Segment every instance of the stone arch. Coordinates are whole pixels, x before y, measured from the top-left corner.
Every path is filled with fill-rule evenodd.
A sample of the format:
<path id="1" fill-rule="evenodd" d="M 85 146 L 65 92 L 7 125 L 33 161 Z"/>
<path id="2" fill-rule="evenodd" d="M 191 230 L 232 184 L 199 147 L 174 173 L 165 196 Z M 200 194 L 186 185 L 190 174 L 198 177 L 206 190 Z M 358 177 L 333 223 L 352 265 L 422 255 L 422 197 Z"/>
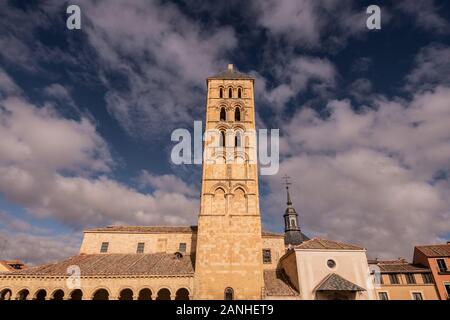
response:
<path id="1" fill-rule="evenodd" d="M 69 298 L 71 300 L 82 300 L 83 295 L 83 291 L 82 293 L 81 289 L 75 289 L 70 293 Z"/>
<path id="2" fill-rule="evenodd" d="M 163 287 L 164 288 L 160 288 L 157 293 L 156 300 L 171 300 L 171 292 L 169 288 Z"/>
<path id="3" fill-rule="evenodd" d="M 62 289 L 58 288 L 59 289 L 55 289 L 51 295 L 51 300 L 63 300 L 65 295 L 65 293 Z"/>
<path id="4" fill-rule="evenodd" d="M 16 300 L 27 300 L 30 294 L 30 290 L 27 288 L 23 288 L 19 290 L 16 296 Z"/>
<path id="5" fill-rule="evenodd" d="M 226 108 L 223 106 L 220 107 L 219 117 L 219 121 L 226 121 L 227 119 L 227 115 Z"/>
<path id="6" fill-rule="evenodd" d="M 225 214 L 226 210 L 226 191 L 227 190 L 222 187 L 217 187 L 214 191 L 212 206 L 212 212 L 214 212 L 218 214 Z"/>
<path id="7" fill-rule="evenodd" d="M 149 287 L 144 287 L 139 290 L 138 296 L 138 300 L 152 300 L 152 293 L 153 293 L 152 289 L 148 288 Z"/>
<path id="8" fill-rule="evenodd" d="M 224 89 L 221 85 L 221 87 L 219 87 L 219 98 L 223 98 L 224 96 Z"/>
<path id="9" fill-rule="evenodd" d="M 110 294 L 109 290 L 103 287 L 101 287 L 96 289 L 95 289 L 92 294 L 92 300 L 109 300 L 110 296 Z"/>
<path id="10" fill-rule="evenodd" d="M 128 288 L 124 288 L 119 291 L 119 295 L 118 299 L 121 300 L 133 300 L 133 294 L 134 294 L 132 289 L 127 287 Z"/>
<path id="11" fill-rule="evenodd" d="M 186 288 L 179 288 L 176 292 L 175 300 L 190 300 L 190 293 L 188 289 Z"/>
<path id="12" fill-rule="evenodd" d="M 231 203 L 231 214 L 243 214 L 247 212 L 247 196 L 246 192 L 241 186 L 237 187 L 233 190 L 233 197 Z"/>
<path id="13" fill-rule="evenodd" d="M 34 299 L 35 300 L 46 300 L 47 296 L 47 291 L 44 289 L 39 289 L 35 292 L 33 300 Z"/>
<path id="14" fill-rule="evenodd" d="M 235 122 L 239 122 L 243 121 L 244 111 L 244 110 L 240 105 L 236 105 L 234 109 L 234 120 Z"/>
<path id="15" fill-rule="evenodd" d="M 234 300 L 234 292 L 233 288 L 229 287 L 227 287 L 224 291 L 224 300 Z"/>
<path id="16" fill-rule="evenodd" d="M 240 85 L 237 89 L 238 91 L 238 97 L 240 100 L 243 96 L 243 89 Z"/>
<path id="17" fill-rule="evenodd" d="M 3 288 L 0 292 L 0 300 L 11 300 L 12 298 L 12 290 L 9 288 Z"/>
<path id="18" fill-rule="evenodd" d="M 228 88 L 227 86 L 227 97 L 229 98 L 233 98 L 233 87 L 229 86 Z"/>

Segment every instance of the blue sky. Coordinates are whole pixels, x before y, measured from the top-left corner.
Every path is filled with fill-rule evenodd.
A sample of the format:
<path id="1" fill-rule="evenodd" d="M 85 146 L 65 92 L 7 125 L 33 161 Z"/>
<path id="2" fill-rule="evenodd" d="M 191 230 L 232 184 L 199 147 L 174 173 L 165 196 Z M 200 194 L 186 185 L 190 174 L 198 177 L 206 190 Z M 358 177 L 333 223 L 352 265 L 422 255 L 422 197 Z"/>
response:
<path id="1" fill-rule="evenodd" d="M 225 69 L 228 62 L 254 77 L 258 128 L 280 128 L 280 170 L 277 175 L 260 177 L 262 221 L 266 229 L 281 231 L 285 197 L 281 178 L 285 173 L 292 177 L 292 197 L 305 233 L 367 246 L 369 257 L 411 257 L 414 245 L 446 241 L 450 230 L 450 5 L 445 1 L 274 1 L 71 1 L 81 7 L 82 30 L 66 29 L 65 1 L 3 1 L 0 8 L 0 258 L 19 258 L 31 263 L 42 263 L 77 253 L 84 228 L 118 223 L 139 225 L 196 223 L 201 173 L 199 165 L 175 165 L 170 162 L 171 132 L 178 128 L 193 129 L 193 121 L 204 118 L 205 78 Z M 382 30 L 367 30 L 365 9 L 371 4 L 381 6 Z"/>

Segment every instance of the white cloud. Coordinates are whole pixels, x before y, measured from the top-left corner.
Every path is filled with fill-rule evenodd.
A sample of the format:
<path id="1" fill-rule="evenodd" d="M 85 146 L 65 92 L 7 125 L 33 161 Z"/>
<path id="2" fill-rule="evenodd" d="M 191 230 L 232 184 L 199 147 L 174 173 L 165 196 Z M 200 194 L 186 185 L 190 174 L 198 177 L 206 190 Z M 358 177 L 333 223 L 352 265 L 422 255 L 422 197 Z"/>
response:
<path id="1" fill-rule="evenodd" d="M 368 247 L 370 255 L 393 257 L 400 255 L 410 258 L 414 245 L 443 241 L 442 237 L 450 231 L 450 206 L 448 181 L 434 181 L 437 172 L 450 172 L 450 130 L 449 87 L 440 86 L 417 94 L 410 100 L 397 99 L 390 100 L 375 95 L 370 108 L 364 107 L 356 113 L 348 101 L 330 101 L 328 105 L 331 117 L 323 119 L 308 108 L 298 112 L 285 129 L 281 150 L 285 157 L 280 167 L 280 172 L 291 176 L 294 182 L 292 194 L 305 228 L 312 233 L 361 244 Z M 271 213 L 277 213 L 281 222 L 282 195 L 278 177 L 266 177 L 272 192 L 263 202 Z"/>
<path id="2" fill-rule="evenodd" d="M 115 0 L 109 1 L 86 2 L 81 5 L 87 22 L 85 30 L 88 36 L 89 42 L 98 54 L 100 71 L 108 90 L 106 97 L 108 110 L 130 134 L 141 136 L 151 135 L 157 137 L 174 127 L 190 123 L 193 119 L 201 117 L 201 109 L 197 107 L 203 100 L 206 77 L 215 74 L 229 62 L 225 59 L 229 51 L 237 45 L 234 33 L 231 28 L 216 28 L 212 25 L 206 30 L 185 15 L 173 5 L 141 0 L 132 2 Z M 111 79 L 120 79 L 119 84 Z"/>
<path id="3" fill-rule="evenodd" d="M 141 186 L 144 187 L 150 186 L 153 188 L 161 191 L 178 193 L 184 195 L 194 197 L 198 197 L 199 191 L 195 187 L 188 185 L 178 177 L 172 174 L 159 175 L 155 175 L 151 173 L 146 170 L 143 170 L 138 180 Z"/>
<path id="4" fill-rule="evenodd" d="M 420 89 L 429 89 L 433 87 L 437 84 L 442 84 L 450 85 L 450 47 L 439 44 L 431 44 L 421 49 L 415 59 L 415 66 L 407 76 L 406 79 L 407 80 L 406 89 L 413 92 Z"/>
<path id="5" fill-rule="evenodd" d="M 190 223 L 196 216 L 198 200 L 191 197 L 189 192 L 180 189 L 183 185 L 181 181 L 165 176 L 159 177 L 148 173 L 155 188 L 153 194 L 143 194 L 104 175 L 112 169 L 113 163 L 107 144 L 97 132 L 95 127 L 86 117 L 77 121 L 64 118 L 51 107 L 38 107 L 17 96 L 10 96 L 0 102 L 0 179 L 0 191 L 6 199 L 22 206 L 35 216 L 53 218 L 67 225 L 80 228 L 90 225 L 102 225 L 107 223 L 146 224 L 164 223 L 169 224 L 175 223 L 179 224 Z"/>
<path id="6" fill-rule="evenodd" d="M 423 29 L 427 31 L 437 32 L 443 34 L 447 34 L 450 29 L 450 24 L 444 17 L 440 16 L 439 12 L 439 8 L 436 7 L 433 0 L 423 0 L 421 1 L 402 1 L 396 2 L 397 8 L 411 16 L 412 20 L 415 24 L 417 28 Z"/>

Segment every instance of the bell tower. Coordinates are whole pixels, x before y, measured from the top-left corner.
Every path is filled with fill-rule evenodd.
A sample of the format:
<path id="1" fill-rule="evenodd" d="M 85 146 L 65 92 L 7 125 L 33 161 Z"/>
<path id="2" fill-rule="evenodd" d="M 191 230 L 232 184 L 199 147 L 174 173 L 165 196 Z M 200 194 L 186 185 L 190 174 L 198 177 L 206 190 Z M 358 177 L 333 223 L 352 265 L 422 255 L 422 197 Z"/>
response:
<path id="1" fill-rule="evenodd" d="M 258 176 L 256 156 L 256 136 L 254 102 L 254 78 L 239 72 L 230 64 L 226 70 L 207 79 L 206 125 L 202 174 L 202 185 L 198 225 L 194 288 L 194 299 L 261 299 L 263 280 L 261 225 L 259 205 Z"/>

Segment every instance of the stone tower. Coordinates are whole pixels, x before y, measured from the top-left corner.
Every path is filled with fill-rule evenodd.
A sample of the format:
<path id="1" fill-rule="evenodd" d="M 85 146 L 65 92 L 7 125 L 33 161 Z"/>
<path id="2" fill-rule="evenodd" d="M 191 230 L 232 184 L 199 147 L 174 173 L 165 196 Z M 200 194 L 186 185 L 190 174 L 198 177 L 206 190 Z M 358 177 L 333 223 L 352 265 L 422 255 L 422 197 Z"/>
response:
<path id="1" fill-rule="evenodd" d="M 233 69 L 233 65 L 228 65 L 227 70 L 207 79 L 206 134 L 211 138 L 205 138 L 200 207 L 198 226 L 194 289 L 194 299 L 261 299 L 263 279 L 261 224 L 259 205 L 258 176 L 256 157 L 256 146 L 254 100 L 254 79 Z"/>

